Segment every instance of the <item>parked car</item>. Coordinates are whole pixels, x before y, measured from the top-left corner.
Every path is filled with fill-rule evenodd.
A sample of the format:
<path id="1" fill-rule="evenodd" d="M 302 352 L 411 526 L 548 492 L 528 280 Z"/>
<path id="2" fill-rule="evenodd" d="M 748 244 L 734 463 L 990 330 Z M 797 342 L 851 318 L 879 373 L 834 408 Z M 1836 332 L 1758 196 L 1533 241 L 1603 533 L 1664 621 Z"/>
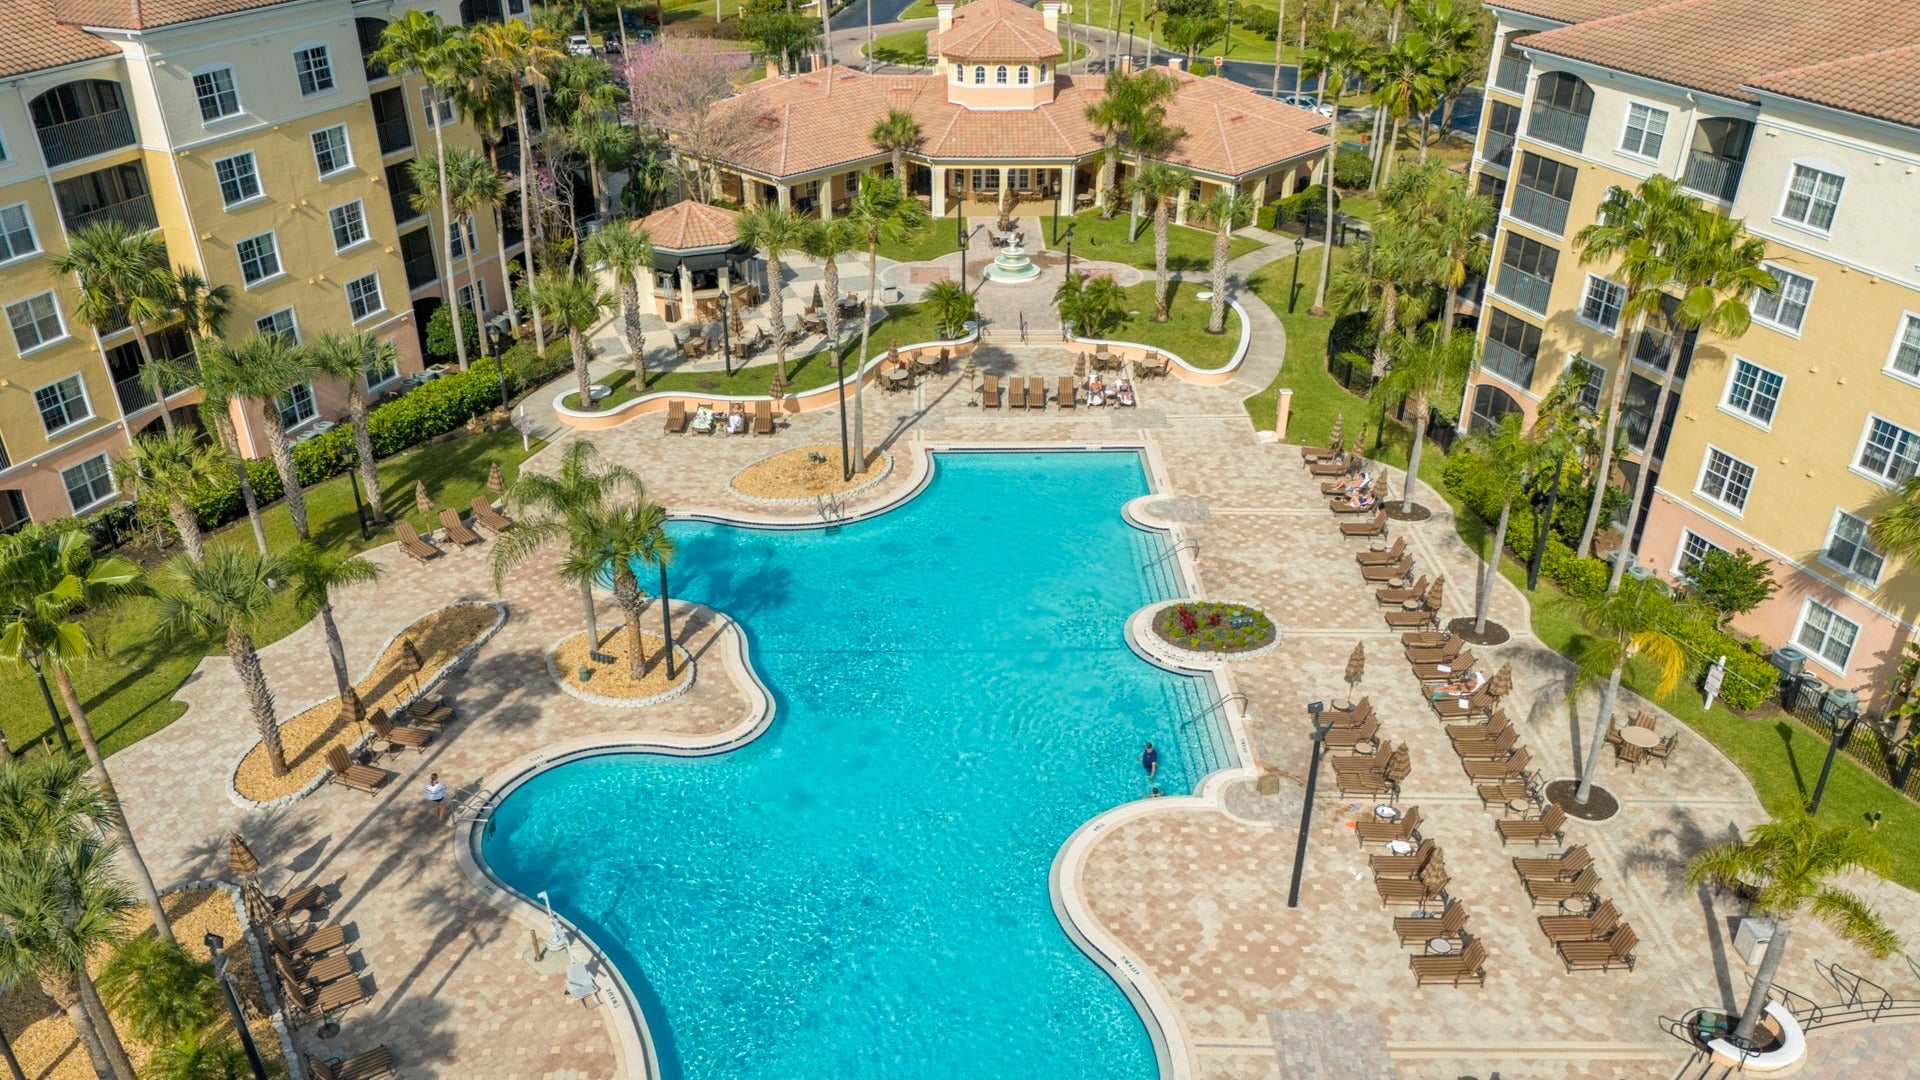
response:
<path id="1" fill-rule="evenodd" d="M 576 56 L 592 56 L 595 51 L 587 35 L 581 34 L 576 34 L 569 37 L 567 48 L 568 54 Z"/>
<path id="2" fill-rule="evenodd" d="M 1297 93 L 1280 96 L 1279 101 L 1308 111 L 1315 112 L 1324 117 L 1332 118 L 1334 114 L 1334 106 L 1332 102 L 1317 102 L 1314 95 Z"/>

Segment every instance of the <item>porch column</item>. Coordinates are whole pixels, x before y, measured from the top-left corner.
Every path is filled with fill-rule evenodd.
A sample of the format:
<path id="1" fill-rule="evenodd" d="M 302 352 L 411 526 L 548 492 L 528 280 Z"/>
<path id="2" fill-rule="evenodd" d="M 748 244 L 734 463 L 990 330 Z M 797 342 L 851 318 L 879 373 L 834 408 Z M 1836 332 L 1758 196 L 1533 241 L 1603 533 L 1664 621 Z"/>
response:
<path id="1" fill-rule="evenodd" d="M 1271 173 L 1262 173 L 1255 183 L 1252 200 L 1256 207 L 1263 206 L 1268 202 L 1268 183 Z"/>
<path id="2" fill-rule="evenodd" d="M 946 171 L 945 166 L 931 166 L 930 205 L 930 214 L 935 217 L 943 217 L 947 215 L 946 200 Z"/>
<path id="3" fill-rule="evenodd" d="M 1068 163 L 1060 168 L 1059 184 L 1061 193 L 1060 202 L 1062 215 L 1071 217 L 1075 212 L 1077 194 L 1076 190 L 1077 168 L 1075 163 Z"/>
<path id="4" fill-rule="evenodd" d="M 1176 224 L 1186 225 L 1187 210 L 1191 193 L 1191 184 L 1180 190 L 1177 197 L 1175 215 L 1174 219 Z"/>
<path id="5" fill-rule="evenodd" d="M 1095 205 L 1104 205 L 1109 196 L 1107 186 L 1105 182 L 1106 176 L 1106 169 L 1096 164 L 1095 175 Z"/>
<path id="6" fill-rule="evenodd" d="M 819 200 L 819 213 L 822 221 L 832 221 L 832 207 L 836 177 L 830 175 L 821 181 L 821 196 Z"/>
<path id="7" fill-rule="evenodd" d="M 682 261 L 678 268 L 678 273 L 683 321 L 696 321 L 697 317 L 695 304 L 693 283 L 691 273 Z"/>
<path id="8" fill-rule="evenodd" d="M 742 191 L 742 205 L 749 210 L 757 209 L 762 203 L 760 182 L 756 179 L 739 173 Z"/>
<path id="9" fill-rule="evenodd" d="M 999 189 L 996 193 L 995 205 L 998 206 L 1001 198 L 1005 198 L 1009 206 L 1013 205 L 1014 198 L 1010 186 L 1011 166 L 1002 166 L 999 170 Z"/>
<path id="10" fill-rule="evenodd" d="M 792 212 L 792 194 L 790 185 L 781 184 L 776 186 L 778 206 L 782 212 Z"/>

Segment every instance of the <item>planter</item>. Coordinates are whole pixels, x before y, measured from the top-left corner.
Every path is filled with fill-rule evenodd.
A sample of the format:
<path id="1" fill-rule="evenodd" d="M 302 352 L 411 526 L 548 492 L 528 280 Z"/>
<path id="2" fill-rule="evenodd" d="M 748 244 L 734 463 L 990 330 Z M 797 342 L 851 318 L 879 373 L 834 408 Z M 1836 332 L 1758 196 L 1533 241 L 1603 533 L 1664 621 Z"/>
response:
<path id="1" fill-rule="evenodd" d="M 1174 652 L 1211 660 L 1248 658 L 1265 655 L 1278 646 L 1280 634 L 1277 625 L 1263 611 L 1249 604 L 1217 601 L 1175 601 L 1153 612 L 1150 623 L 1154 637 Z"/>

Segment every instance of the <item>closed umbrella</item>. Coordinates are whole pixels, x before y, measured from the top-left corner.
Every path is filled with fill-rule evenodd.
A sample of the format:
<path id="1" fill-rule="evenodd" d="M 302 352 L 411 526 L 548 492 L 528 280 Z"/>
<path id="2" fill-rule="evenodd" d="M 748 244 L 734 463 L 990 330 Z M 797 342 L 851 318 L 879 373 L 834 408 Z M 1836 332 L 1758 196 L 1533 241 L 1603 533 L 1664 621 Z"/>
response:
<path id="1" fill-rule="evenodd" d="M 1442 606 L 1445 577 L 1441 575 L 1432 582 L 1425 596 L 1425 605 L 1428 610 L 1437 614 Z"/>
<path id="2" fill-rule="evenodd" d="M 425 517 L 432 519 L 434 512 L 434 506 L 423 481 L 417 481 L 414 493 L 417 510 Z"/>
<path id="3" fill-rule="evenodd" d="M 416 693 L 419 688 L 419 674 L 424 666 L 424 661 L 417 647 L 410 637 L 403 637 L 401 641 L 403 660 L 410 670 L 413 677 L 413 686 Z"/>
<path id="4" fill-rule="evenodd" d="M 823 298 L 820 283 L 816 282 L 813 287 L 811 303 L 809 311 L 819 311 L 823 306 Z"/>
<path id="5" fill-rule="evenodd" d="M 272 922 L 274 918 L 273 909 L 271 904 L 256 880 L 250 878 L 243 882 L 242 887 L 243 900 L 250 924 L 256 926 L 262 926 Z"/>
<path id="6" fill-rule="evenodd" d="M 730 326 L 733 334 L 737 337 L 744 333 L 744 322 L 739 305 L 734 305 L 729 308 Z"/>
<path id="7" fill-rule="evenodd" d="M 782 402 L 785 396 L 786 386 L 782 365 L 775 364 L 769 387 L 769 396 L 776 405 Z"/>
<path id="8" fill-rule="evenodd" d="M 1364 642 L 1356 644 L 1346 665 L 1345 680 L 1349 686 L 1349 704 L 1352 700 L 1352 688 L 1363 681 L 1365 662 Z"/>
<path id="9" fill-rule="evenodd" d="M 1329 438 L 1329 446 L 1337 449 L 1342 443 L 1343 436 L 1344 414 L 1337 413 Z"/>
<path id="10" fill-rule="evenodd" d="M 229 835 L 228 856 L 229 870 L 238 877 L 245 879 L 252 878 L 260 872 L 261 866 L 260 862 L 237 832 Z"/>
<path id="11" fill-rule="evenodd" d="M 1513 687 L 1513 676 L 1510 663 L 1503 663 L 1491 681 L 1489 689 L 1495 698 L 1503 698 L 1509 694 Z"/>
<path id="12" fill-rule="evenodd" d="M 504 492 L 504 478 L 499 464 L 496 460 L 490 464 L 486 485 L 489 491 L 497 495 Z"/>

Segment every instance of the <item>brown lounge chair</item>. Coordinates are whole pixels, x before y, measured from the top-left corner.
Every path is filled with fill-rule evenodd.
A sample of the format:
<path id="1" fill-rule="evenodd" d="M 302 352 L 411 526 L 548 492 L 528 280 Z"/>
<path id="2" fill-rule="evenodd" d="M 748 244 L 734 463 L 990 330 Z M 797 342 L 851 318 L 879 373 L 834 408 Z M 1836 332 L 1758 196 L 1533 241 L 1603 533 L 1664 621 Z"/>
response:
<path id="1" fill-rule="evenodd" d="M 1636 959 L 1632 951 L 1637 944 L 1637 938 L 1629 924 L 1622 922 L 1616 926 L 1608 938 L 1597 941 L 1568 941 L 1556 942 L 1556 947 L 1569 973 L 1578 970 L 1595 970 L 1604 971 L 1623 966 L 1630 971 L 1634 968 Z"/>
<path id="2" fill-rule="evenodd" d="M 1445 683 L 1476 667 L 1477 660 L 1471 651 L 1463 650 L 1461 654 L 1449 661 L 1429 663 L 1412 662 L 1411 667 L 1415 678 L 1422 683 Z"/>
<path id="3" fill-rule="evenodd" d="M 1517 732 L 1510 728 L 1486 740 L 1463 740 L 1454 742 L 1454 751 L 1464 761 L 1498 760 L 1507 757 L 1514 749 L 1517 743 Z"/>
<path id="4" fill-rule="evenodd" d="M 479 535 L 463 523 L 457 511 L 450 507 L 439 511 L 439 519 L 449 541 L 464 546 L 480 543 L 482 539 Z"/>
<path id="5" fill-rule="evenodd" d="M 332 900 L 327 886 L 315 883 L 304 886 L 286 895 L 268 895 L 254 881 L 247 881 L 243 887 L 250 892 L 271 919 L 286 919 L 299 912 L 316 910 L 327 906 Z"/>
<path id="6" fill-rule="evenodd" d="M 482 496 L 475 495 L 471 501 L 472 521 L 476 527 L 485 529 L 497 535 L 512 527 L 512 520 L 497 510 Z"/>
<path id="7" fill-rule="evenodd" d="M 1538 921 L 1542 930 L 1549 940 L 1557 944 L 1563 942 L 1604 940 L 1612 933 L 1620 918 L 1619 912 L 1611 899 L 1601 902 L 1592 912 L 1581 914 L 1539 916 Z"/>
<path id="8" fill-rule="evenodd" d="M 1452 663 L 1465 649 L 1465 641 L 1446 632 L 1442 644 L 1435 646 L 1403 646 L 1404 656 L 1410 664 Z"/>
<path id="9" fill-rule="evenodd" d="M 1448 724 L 1444 729 L 1450 741 L 1455 744 L 1480 742 L 1492 739 L 1504 732 L 1514 730 L 1504 711 L 1499 709 L 1488 721 L 1481 723 Z"/>
<path id="10" fill-rule="evenodd" d="M 1374 884 L 1383 906 L 1400 903 L 1424 906 L 1442 895 L 1451 879 L 1443 867 L 1436 867 L 1423 877 L 1412 879 L 1376 879 Z"/>
<path id="11" fill-rule="evenodd" d="M 756 435 L 765 435 L 772 436 L 775 432 L 775 421 L 771 401 L 759 401 L 755 405 L 752 427 L 752 433 Z"/>
<path id="12" fill-rule="evenodd" d="M 441 697 L 420 697 L 403 710 L 405 723 L 412 726 L 421 726 L 442 727 L 454 718 L 454 711 Z"/>
<path id="13" fill-rule="evenodd" d="M 1343 476 L 1349 472 L 1349 461 L 1344 454 L 1318 462 L 1309 465 L 1309 474 L 1316 477 Z"/>
<path id="14" fill-rule="evenodd" d="M 1585 845 L 1575 845 L 1557 856 L 1549 857 L 1514 857 L 1512 861 L 1516 871 L 1524 880 L 1563 880 L 1575 878 L 1581 872 L 1593 865 L 1593 860 Z"/>
<path id="15" fill-rule="evenodd" d="M 987 373 L 981 391 L 981 407 L 986 408 L 1000 408 L 1000 385 L 997 375 Z"/>
<path id="16" fill-rule="evenodd" d="M 1404 556 L 1395 563 L 1365 566 L 1361 567 L 1361 575 L 1364 581 L 1371 583 L 1382 583 L 1411 578 L 1414 568 L 1414 561 L 1411 556 Z"/>
<path id="17" fill-rule="evenodd" d="M 1387 529 L 1387 513 L 1383 508 L 1378 510 L 1373 518 L 1365 522 L 1344 522 L 1339 527 L 1343 537 L 1385 537 Z"/>
<path id="18" fill-rule="evenodd" d="M 1426 593 L 1431 581 L 1426 575 L 1422 575 L 1410 585 L 1399 587 L 1383 587 L 1375 590 L 1375 594 L 1377 603 L 1391 605 L 1403 605 L 1408 602 L 1420 600 Z"/>
<path id="19" fill-rule="evenodd" d="M 1448 646 L 1454 642 L 1454 638 L 1450 631 L 1436 631 L 1405 632 L 1401 637 L 1402 648 L 1407 650 L 1440 648 Z"/>
<path id="20" fill-rule="evenodd" d="M 1443 955 L 1415 956 L 1409 959 L 1418 985 L 1442 983 L 1457 986 L 1463 983 L 1485 984 L 1485 950 L 1478 938 L 1468 942 L 1462 952 Z"/>
<path id="21" fill-rule="evenodd" d="M 1376 880 L 1390 878 L 1411 878 L 1420 876 L 1430 864 L 1440 859 L 1440 850 L 1432 838 L 1422 839 L 1413 852 L 1404 855 L 1386 854 L 1374 854 L 1369 856 L 1369 866 Z"/>
<path id="22" fill-rule="evenodd" d="M 1461 762 L 1469 779 L 1476 781 L 1489 781 L 1509 779 L 1521 775 L 1530 764 L 1530 752 L 1525 746 L 1514 748 L 1506 758 L 1491 760 L 1469 760 Z"/>
<path id="23" fill-rule="evenodd" d="M 1336 727 L 1356 725 L 1373 715 L 1373 708 L 1369 696 L 1363 696 L 1358 702 L 1346 708 L 1335 707 L 1324 710 L 1321 715 L 1329 719 Z"/>
<path id="24" fill-rule="evenodd" d="M 1404 537 L 1395 539 L 1392 545 L 1385 550 L 1360 552 L 1356 554 L 1356 560 L 1362 567 L 1387 565 L 1397 562 L 1406 552 L 1406 541 Z"/>
<path id="25" fill-rule="evenodd" d="M 1478 785 L 1476 790 L 1485 810 L 1496 804 L 1504 805 L 1515 802 L 1538 803 L 1535 795 L 1536 785 L 1531 785 L 1526 778 L 1516 778 Z"/>
<path id="26" fill-rule="evenodd" d="M 332 772 L 331 781 L 369 793 L 377 792 L 396 775 L 388 771 L 352 762 L 344 746 L 336 745 L 328 750 L 326 760 Z"/>
<path id="27" fill-rule="evenodd" d="M 1423 605 L 1415 609 L 1387 610 L 1382 614 L 1389 629 L 1407 630 L 1436 625 L 1439 612 L 1435 609 Z"/>
<path id="28" fill-rule="evenodd" d="M 1303 460 L 1310 465 L 1317 462 L 1339 459 L 1344 457 L 1344 447 L 1337 441 L 1329 447 L 1305 446 L 1301 448 Z"/>
<path id="29" fill-rule="evenodd" d="M 1025 409 L 1029 407 L 1026 379 L 1020 377 L 1009 377 L 1006 384 L 1006 406 L 1010 409 L 1016 408 Z"/>
<path id="30" fill-rule="evenodd" d="M 1448 903 L 1439 917 L 1425 916 L 1398 916 L 1393 919 L 1394 928 L 1402 946 L 1425 943 L 1436 938 L 1458 940 L 1467 922 L 1468 913 L 1463 902 L 1455 900 Z"/>
<path id="31" fill-rule="evenodd" d="M 1557 805 L 1549 803 L 1538 817 L 1522 819 L 1506 819 L 1495 822 L 1504 845 L 1511 842 L 1525 842 L 1537 845 L 1550 842 L 1561 843 L 1566 819 L 1565 812 Z"/>
<path id="32" fill-rule="evenodd" d="M 1491 716 L 1498 704 L 1498 700 L 1491 691 L 1491 683 L 1485 684 L 1462 704 L 1462 699 L 1452 695 L 1431 700 L 1430 704 L 1439 719 L 1446 721 L 1465 720 L 1478 715 Z"/>
<path id="33" fill-rule="evenodd" d="M 1382 505 L 1379 500 L 1373 499 L 1361 505 L 1353 505 L 1347 497 L 1343 496 L 1332 501 L 1328 504 L 1329 511 L 1336 515 L 1360 515 L 1377 512 Z"/>
<path id="34" fill-rule="evenodd" d="M 345 927 L 338 924 L 320 927 L 290 938 L 281 931 L 275 922 L 267 921 L 265 925 L 270 942 L 275 949 L 289 957 L 302 958 L 322 956 L 345 948 L 347 943 Z"/>
<path id="35" fill-rule="evenodd" d="M 432 742 L 432 733 L 420 728 L 394 724 L 386 710 L 377 708 L 368 716 L 367 721 L 379 738 L 385 741 L 392 747 L 401 747 L 413 749 L 423 749 Z"/>
<path id="36" fill-rule="evenodd" d="M 1396 840 L 1413 840 L 1421 822 L 1421 812 L 1417 805 L 1404 810 L 1397 820 L 1387 821 L 1372 815 L 1355 823 L 1355 832 L 1361 846 L 1371 843 L 1385 843 Z"/>
<path id="37" fill-rule="evenodd" d="M 1378 717 L 1370 714 L 1360 724 L 1337 726 L 1328 731 L 1324 739 L 1326 748 L 1332 750 L 1350 751 L 1363 744 L 1375 740 L 1379 730 Z"/>
<path id="38" fill-rule="evenodd" d="M 406 554 L 422 562 L 439 556 L 443 553 L 438 547 L 421 537 L 409 522 L 403 520 L 395 523 L 395 534 Z"/>
<path id="39" fill-rule="evenodd" d="M 289 984 L 285 990 L 299 1011 L 306 1017 L 324 1017 L 337 1011 L 366 1002 L 370 997 L 358 976 L 320 985 L 304 984 Z"/>
<path id="40" fill-rule="evenodd" d="M 1574 900 L 1582 900 L 1592 896 L 1598 885 L 1598 877 L 1596 868 L 1589 867 L 1571 880 L 1540 881 L 1523 879 L 1522 883 L 1534 904 L 1559 903 Z"/>
<path id="41" fill-rule="evenodd" d="M 1028 391 L 1028 409 L 1043 410 L 1047 399 L 1047 393 L 1044 379 L 1038 376 L 1034 376 L 1027 379 Z"/>
<path id="42" fill-rule="evenodd" d="M 686 430 L 689 418 L 683 401 L 677 399 L 669 401 L 665 421 L 665 432 L 669 434 L 677 434 L 682 433 Z"/>
<path id="43" fill-rule="evenodd" d="M 1062 376 L 1057 379 L 1056 390 L 1056 401 L 1062 409 L 1070 409 L 1075 406 L 1077 394 L 1072 376 Z"/>
<path id="44" fill-rule="evenodd" d="M 323 1060 L 307 1054 L 308 1073 L 312 1080 L 382 1080 L 396 1075 L 397 1071 L 390 1049 L 383 1045 L 346 1059 L 336 1058 Z"/>
<path id="45" fill-rule="evenodd" d="M 289 986 L 310 986 L 317 987 L 352 977 L 354 973 L 351 956 L 344 954 L 315 958 L 301 962 L 296 962 L 283 953 L 273 949 L 271 959 L 282 982 Z"/>

